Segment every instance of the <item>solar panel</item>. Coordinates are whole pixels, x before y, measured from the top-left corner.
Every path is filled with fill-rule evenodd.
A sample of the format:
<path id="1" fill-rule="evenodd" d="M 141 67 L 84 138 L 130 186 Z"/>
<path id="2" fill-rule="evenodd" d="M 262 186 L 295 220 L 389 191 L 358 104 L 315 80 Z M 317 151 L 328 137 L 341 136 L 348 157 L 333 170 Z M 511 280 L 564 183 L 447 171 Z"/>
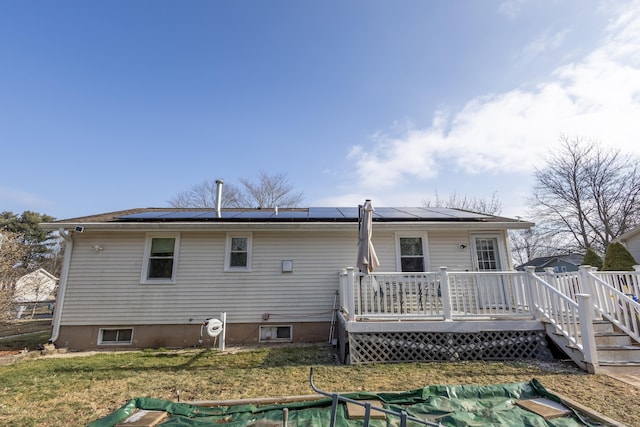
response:
<path id="1" fill-rule="evenodd" d="M 343 215 L 338 208 L 332 207 L 310 207 L 309 210 L 309 218 L 320 219 L 330 219 L 334 218 L 339 219 L 343 219 L 345 215 Z"/>
<path id="2" fill-rule="evenodd" d="M 304 219 L 308 217 L 309 215 L 307 210 L 299 211 L 301 210 L 291 211 L 286 211 L 280 210 L 277 215 L 275 215 L 271 218 L 276 219 Z"/>
<path id="3" fill-rule="evenodd" d="M 345 218 L 353 218 L 357 219 L 359 214 L 359 209 L 356 207 L 346 207 L 348 208 L 340 207 L 342 208 L 337 208 L 342 214 Z"/>
<path id="4" fill-rule="evenodd" d="M 236 212 L 238 213 L 232 217 L 240 219 L 242 218 L 247 219 L 264 219 L 269 218 L 275 215 L 275 212 L 272 210 L 257 210 L 253 211 L 248 211 Z"/>
<path id="5" fill-rule="evenodd" d="M 161 219 L 168 219 L 172 220 L 177 219 L 196 219 L 204 216 L 210 213 L 208 212 L 204 212 L 184 211 L 179 212 L 174 212 L 168 213 L 162 216 Z"/>
<path id="6" fill-rule="evenodd" d="M 456 218 L 466 218 L 464 219 L 473 218 L 488 218 L 491 216 L 487 215 L 478 213 L 463 211 L 455 209 L 449 208 L 423 208 L 421 209 L 437 212 L 441 214 Z"/>
<path id="7" fill-rule="evenodd" d="M 392 219 L 418 219 L 419 217 L 415 215 L 400 209 L 396 208 L 387 207 L 375 208 L 374 206 L 374 215 L 383 219 L 389 220 Z"/>
<path id="8" fill-rule="evenodd" d="M 170 212 L 165 212 L 162 211 L 158 212 L 144 212 L 135 214 L 125 215 L 117 218 L 120 219 L 153 219 L 160 218 L 165 215 L 170 214 Z"/>
<path id="9" fill-rule="evenodd" d="M 218 219 L 227 220 L 247 220 L 265 221 L 288 220 L 319 220 L 357 220 L 359 211 L 357 207 L 311 207 L 307 209 L 280 209 L 276 215 L 275 209 L 241 209 L 237 210 L 225 209 L 219 214 L 215 210 L 174 211 L 176 210 L 142 212 L 118 217 L 119 220 L 138 221 L 214 220 Z M 389 207 L 374 208 L 374 219 L 382 221 L 457 220 L 479 220 L 491 218 L 492 216 L 449 208 L 433 207 L 403 207 L 399 208 Z"/>

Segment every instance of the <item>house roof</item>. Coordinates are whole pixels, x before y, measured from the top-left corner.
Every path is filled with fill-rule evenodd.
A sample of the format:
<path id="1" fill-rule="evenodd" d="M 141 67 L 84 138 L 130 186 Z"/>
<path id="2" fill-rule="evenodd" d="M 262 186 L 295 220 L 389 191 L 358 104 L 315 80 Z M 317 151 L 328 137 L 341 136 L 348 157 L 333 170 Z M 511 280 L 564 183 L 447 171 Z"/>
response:
<path id="1" fill-rule="evenodd" d="M 552 256 L 542 257 L 535 258 L 515 268 L 522 269 L 526 267 L 531 266 L 538 268 L 543 268 L 548 266 L 552 263 L 556 261 L 563 261 L 567 263 L 573 264 L 578 266 L 581 265 L 585 255 L 579 254 L 565 254 L 563 255 L 556 255 Z"/>
<path id="2" fill-rule="evenodd" d="M 623 242 L 623 243 L 637 234 L 640 233 L 640 225 L 637 225 L 625 233 L 621 235 L 617 238 L 614 240 L 618 241 Z"/>
<path id="3" fill-rule="evenodd" d="M 357 223 L 359 208 L 355 207 L 311 207 L 307 208 L 256 208 L 222 208 L 219 216 L 215 209 L 205 208 L 138 208 L 60 220 L 42 224 L 44 228 L 55 228 L 65 225 L 95 223 L 121 224 L 126 223 L 158 223 L 177 222 L 186 223 L 219 222 L 247 222 L 270 223 L 295 222 L 345 222 Z M 373 217 L 373 222 L 452 222 L 495 223 L 512 223 L 515 228 L 527 228 L 533 226 L 533 223 L 514 219 L 477 213 L 458 209 L 429 207 L 376 207 Z"/>

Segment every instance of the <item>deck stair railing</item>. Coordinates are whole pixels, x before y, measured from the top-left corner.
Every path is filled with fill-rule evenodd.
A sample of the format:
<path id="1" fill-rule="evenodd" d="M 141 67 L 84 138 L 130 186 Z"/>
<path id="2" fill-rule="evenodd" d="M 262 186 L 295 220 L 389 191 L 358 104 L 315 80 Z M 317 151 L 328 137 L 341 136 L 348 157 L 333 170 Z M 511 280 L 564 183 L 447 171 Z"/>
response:
<path id="1" fill-rule="evenodd" d="M 597 364 L 595 337 L 592 323 L 593 319 L 592 299 L 590 295 L 580 293 L 579 288 L 573 289 L 568 293 L 569 286 L 573 287 L 573 280 L 563 280 L 571 276 L 566 275 L 560 276 L 560 280 L 550 280 L 550 284 L 535 273 L 535 267 L 529 267 L 528 271 L 533 284 L 531 288 L 535 305 L 536 317 L 540 318 L 552 326 L 556 334 L 564 336 L 569 343 L 583 354 L 585 362 L 592 364 Z"/>
<path id="2" fill-rule="evenodd" d="M 594 306 L 597 313 L 611 322 L 636 341 L 640 343 L 640 305 L 636 299 L 639 295 L 637 286 L 639 273 L 597 273 L 586 269 L 584 273 L 585 278 L 584 282 L 589 289 L 584 290 L 593 296 Z"/>

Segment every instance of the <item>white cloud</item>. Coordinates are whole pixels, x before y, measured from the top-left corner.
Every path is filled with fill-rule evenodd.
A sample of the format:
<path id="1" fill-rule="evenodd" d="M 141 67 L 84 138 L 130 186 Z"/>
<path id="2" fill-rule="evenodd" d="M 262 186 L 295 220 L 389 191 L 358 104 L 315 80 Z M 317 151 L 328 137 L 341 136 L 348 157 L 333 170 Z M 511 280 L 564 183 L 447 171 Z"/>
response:
<path id="1" fill-rule="evenodd" d="M 516 18 L 520 13 L 525 2 L 525 0 L 504 0 L 498 7 L 498 13 L 511 19 Z"/>
<path id="2" fill-rule="evenodd" d="M 562 46 L 567 34 L 570 32 L 567 28 L 559 31 L 553 32 L 551 30 L 547 29 L 540 35 L 529 43 L 518 56 L 517 61 L 521 63 L 527 63 L 537 58 L 546 52 L 560 48 Z"/>
<path id="3" fill-rule="evenodd" d="M 558 68 L 544 81 L 532 89 L 514 89 L 505 93 L 491 94 L 470 100 L 462 109 L 448 118 L 440 112 L 435 113 L 432 125 L 425 129 L 406 129 L 397 135 L 376 135 L 370 147 L 353 147 L 348 158 L 356 165 L 358 194 L 380 194 L 408 183 L 424 183 L 440 175 L 443 164 L 451 165 L 468 174 L 529 174 L 558 143 L 560 135 L 579 136 L 640 154 L 640 67 L 640 15 L 638 7 L 623 13 L 611 23 L 602 42 L 581 60 Z M 546 35 L 537 47 L 529 47 L 532 53 L 539 53 L 561 43 L 565 32 Z"/>

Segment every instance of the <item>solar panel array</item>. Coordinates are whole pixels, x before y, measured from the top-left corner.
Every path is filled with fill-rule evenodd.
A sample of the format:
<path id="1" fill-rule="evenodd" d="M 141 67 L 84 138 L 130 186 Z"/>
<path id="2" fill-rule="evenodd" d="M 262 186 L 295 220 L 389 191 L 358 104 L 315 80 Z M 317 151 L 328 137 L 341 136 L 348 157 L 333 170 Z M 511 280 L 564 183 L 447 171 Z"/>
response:
<path id="1" fill-rule="evenodd" d="M 219 215 L 215 210 L 207 211 L 150 211 L 121 216 L 116 219 L 123 221 L 227 221 L 231 220 L 242 221 L 348 221 L 358 220 L 358 207 L 311 207 L 307 209 L 257 209 L 252 210 L 242 209 L 223 209 Z M 460 220 L 487 220 L 490 216 L 482 214 L 447 208 L 423 207 L 381 207 L 375 209 L 373 216 L 374 220 L 381 221 Z"/>

